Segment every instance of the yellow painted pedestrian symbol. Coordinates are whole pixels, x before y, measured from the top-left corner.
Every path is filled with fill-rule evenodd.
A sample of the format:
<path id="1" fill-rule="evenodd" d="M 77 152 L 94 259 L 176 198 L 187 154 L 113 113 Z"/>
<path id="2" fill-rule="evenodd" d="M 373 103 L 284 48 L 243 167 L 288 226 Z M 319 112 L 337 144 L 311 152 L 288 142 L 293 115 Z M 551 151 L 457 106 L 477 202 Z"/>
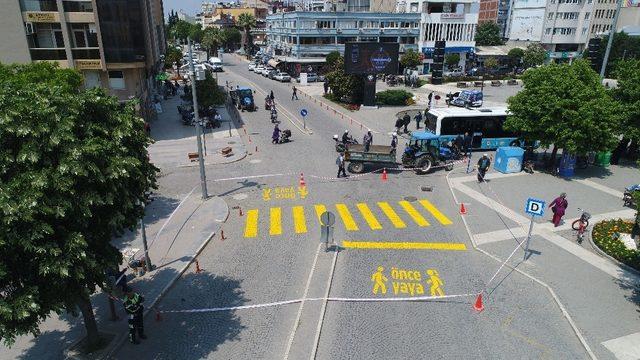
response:
<path id="1" fill-rule="evenodd" d="M 265 188 L 267 189 L 263 189 L 263 194 L 262 192 L 263 199 L 264 201 L 268 201 L 271 200 L 271 189 L 269 188 Z"/>
<path id="2" fill-rule="evenodd" d="M 378 270 L 371 277 L 371 281 L 375 282 L 374 283 L 373 290 L 373 294 L 378 294 L 379 290 L 382 294 L 386 294 L 387 290 L 386 286 L 386 282 L 389 280 L 383 275 L 384 267 L 380 266 L 376 269 Z"/>
<path id="3" fill-rule="evenodd" d="M 444 281 L 440 279 L 438 272 L 434 269 L 431 269 L 427 270 L 427 275 L 429 275 L 429 280 L 426 282 L 431 285 L 430 288 L 430 292 L 431 296 L 444 296 L 445 294 L 442 288 L 443 284 L 444 286 Z"/>
<path id="4" fill-rule="evenodd" d="M 299 195 L 301 199 L 305 199 L 305 198 L 308 194 L 308 190 L 303 186 L 299 186 L 298 189 Z"/>

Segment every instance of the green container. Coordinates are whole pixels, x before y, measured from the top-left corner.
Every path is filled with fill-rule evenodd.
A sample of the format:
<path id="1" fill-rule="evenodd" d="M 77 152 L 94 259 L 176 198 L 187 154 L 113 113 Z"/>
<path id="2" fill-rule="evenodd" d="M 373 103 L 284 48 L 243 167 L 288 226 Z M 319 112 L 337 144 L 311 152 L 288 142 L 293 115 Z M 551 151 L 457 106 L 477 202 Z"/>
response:
<path id="1" fill-rule="evenodd" d="M 603 167 L 608 167 L 610 163 L 611 157 L 611 153 L 612 152 L 609 151 L 605 152 L 599 152 L 596 154 L 595 161 L 595 165 Z"/>

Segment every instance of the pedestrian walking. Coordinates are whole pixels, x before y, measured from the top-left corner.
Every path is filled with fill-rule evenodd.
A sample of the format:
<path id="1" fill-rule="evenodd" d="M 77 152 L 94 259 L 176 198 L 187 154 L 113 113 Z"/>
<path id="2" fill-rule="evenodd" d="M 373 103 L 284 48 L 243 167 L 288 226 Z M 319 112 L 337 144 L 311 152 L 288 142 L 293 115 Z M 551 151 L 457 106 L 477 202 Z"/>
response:
<path id="1" fill-rule="evenodd" d="M 323 84 L 324 94 L 325 95 L 327 94 L 329 89 L 329 85 L 328 80 L 325 80 Z"/>
<path id="2" fill-rule="evenodd" d="M 420 123 L 422 120 L 422 112 L 420 111 L 418 111 L 414 118 L 414 119 L 416 122 L 416 129 L 420 129 Z"/>
<path id="3" fill-rule="evenodd" d="M 345 152 L 341 152 L 338 156 L 336 160 L 336 164 L 338 167 L 338 171 L 337 178 L 340 178 L 341 176 L 341 172 L 344 177 L 347 177 L 345 170 L 344 153 Z"/>
<path id="4" fill-rule="evenodd" d="M 464 142 L 463 138 L 461 134 L 458 134 L 453 143 L 457 153 L 460 154 L 463 152 L 463 146 Z"/>
<path id="5" fill-rule="evenodd" d="M 365 147 L 365 152 L 368 152 L 372 143 L 373 139 L 373 137 L 370 130 L 369 129 L 365 135 L 364 135 L 363 139 L 363 143 Z"/>
<path id="6" fill-rule="evenodd" d="M 472 136 L 468 133 L 470 132 L 465 132 L 463 140 L 464 152 L 466 156 L 470 156 L 472 143 Z"/>
<path id="7" fill-rule="evenodd" d="M 430 92 L 429 96 L 428 94 L 428 107 L 430 110 L 432 106 L 433 92 Z"/>
<path id="8" fill-rule="evenodd" d="M 143 312 L 144 306 L 143 308 L 144 297 L 130 289 L 127 289 L 128 291 L 123 300 L 123 304 L 128 317 L 129 339 L 132 344 L 140 344 L 136 337 L 136 333 L 140 339 L 147 339 L 146 335 L 144 333 Z"/>
<path id="9" fill-rule="evenodd" d="M 278 124 L 276 124 L 273 131 L 272 136 L 272 143 L 274 144 L 278 144 L 280 135 L 280 130 L 278 126 Z"/>
<path id="10" fill-rule="evenodd" d="M 392 148 L 392 153 L 396 152 L 397 144 L 398 143 L 397 132 L 393 132 L 392 135 L 391 145 L 390 145 Z"/>
<path id="11" fill-rule="evenodd" d="M 403 129 L 405 133 L 407 133 L 409 132 L 407 126 L 408 128 L 409 122 L 410 124 L 411 119 L 410 115 L 408 113 L 404 113 L 406 114 L 403 117 L 403 124 L 404 129 Z"/>
<path id="12" fill-rule="evenodd" d="M 568 202 L 566 199 L 566 193 L 561 193 L 559 197 L 555 198 L 550 204 L 550 207 L 554 215 L 553 216 L 552 220 L 554 227 L 558 227 L 560 224 L 568 206 Z"/>
<path id="13" fill-rule="evenodd" d="M 486 153 L 478 160 L 477 167 L 478 170 L 477 179 L 479 183 L 483 182 L 486 174 L 491 164 L 491 161 Z"/>
<path id="14" fill-rule="evenodd" d="M 272 89 L 270 92 L 270 93 L 269 97 L 272 102 L 274 99 L 274 94 Z"/>
<path id="15" fill-rule="evenodd" d="M 294 98 L 297 100 L 299 100 L 297 94 L 297 89 L 295 85 L 292 88 L 292 95 L 291 100 L 294 100 Z"/>

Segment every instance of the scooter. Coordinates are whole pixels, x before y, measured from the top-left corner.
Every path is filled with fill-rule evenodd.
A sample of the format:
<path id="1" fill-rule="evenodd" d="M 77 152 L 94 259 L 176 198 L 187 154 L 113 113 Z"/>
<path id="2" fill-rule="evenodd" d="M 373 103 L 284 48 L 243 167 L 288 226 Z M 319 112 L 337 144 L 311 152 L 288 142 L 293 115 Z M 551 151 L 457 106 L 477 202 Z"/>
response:
<path id="1" fill-rule="evenodd" d="M 286 129 L 281 131 L 280 136 L 278 143 L 280 144 L 290 142 L 290 138 L 292 134 L 290 130 Z"/>
<path id="2" fill-rule="evenodd" d="M 634 200 L 633 195 L 636 191 L 640 192 L 640 184 L 636 184 L 626 188 L 623 197 L 624 206 L 629 207 L 634 207 L 635 203 Z"/>
<path id="3" fill-rule="evenodd" d="M 335 143 L 336 152 L 340 153 L 345 151 L 347 150 L 347 146 L 351 144 L 358 144 L 358 141 L 352 137 L 349 137 L 346 144 L 342 142 L 337 134 L 333 136 Z"/>
<path id="4" fill-rule="evenodd" d="M 531 160 L 525 160 L 523 164 L 523 171 L 527 172 L 525 173 L 533 174 L 534 172 L 534 162 Z"/>
<path id="5" fill-rule="evenodd" d="M 276 123 L 278 122 L 277 119 L 278 115 L 276 110 L 272 110 L 271 113 L 270 118 L 272 123 Z"/>

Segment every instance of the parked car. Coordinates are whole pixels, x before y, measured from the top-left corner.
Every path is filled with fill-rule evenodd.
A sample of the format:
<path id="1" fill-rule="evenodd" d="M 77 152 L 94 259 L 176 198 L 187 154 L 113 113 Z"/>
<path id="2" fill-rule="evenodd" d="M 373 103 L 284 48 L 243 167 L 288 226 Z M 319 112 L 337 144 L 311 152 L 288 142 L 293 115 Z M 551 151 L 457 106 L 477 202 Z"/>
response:
<path id="1" fill-rule="evenodd" d="M 268 77 L 269 73 L 274 70 L 275 70 L 275 69 L 271 67 L 267 67 L 261 72 L 262 76 L 267 77 Z"/>
<path id="2" fill-rule="evenodd" d="M 211 66 L 212 71 L 217 72 L 222 72 L 223 70 L 223 65 L 222 60 L 216 57 L 211 57 L 209 60 L 209 62 Z"/>
<path id="3" fill-rule="evenodd" d="M 483 103 L 483 93 L 478 90 L 462 90 L 457 97 L 453 98 L 450 102 L 451 105 L 463 107 L 481 107 Z"/>
<path id="4" fill-rule="evenodd" d="M 291 80 L 291 79 L 290 75 L 284 72 L 278 72 L 274 77 L 275 80 L 282 82 L 290 82 Z"/>
<path id="5" fill-rule="evenodd" d="M 325 76 L 323 75 L 319 75 L 318 73 L 317 77 L 317 81 L 320 82 L 324 82 L 325 80 Z"/>
<path id="6" fill-rule="evenodd" d="M 464 72 L 460 69 L 453 69 L 451 70 L 450 70 L 443 72 L 443 76 L 446 77 L 460 77 L 464 76 Z"/>
<path id="7" fill-rule="evenodd" d="M 257 65 L 258 64 L 251 62 L 253 63 L 249 63 L 248 66 L 248 71 L 254 71 Z"/>
<path id="8" fill-rule="evenodd" d="M 257 74 L 261 74 L 264 69 L 264 66 L 259 64 L 255 66 L 254 71 Z"/>
<path id="9" fill-rule="evenodd" d="M 273 80 L 274 78 L 275 80 L 275 76 L 279 73 L 279 71 L 274 69 L 274 70 L 269 71 L 267 75 L 268 78 Z"/>
<path id="10" fill-rule="evenodd" d="M 307 73 L 307 83 L 315 82 L 318 81 L 318 75 L 315 73 Z M 300 83 L 300 78 L 299 75 L 296 79 L 297 82 Z"/>

